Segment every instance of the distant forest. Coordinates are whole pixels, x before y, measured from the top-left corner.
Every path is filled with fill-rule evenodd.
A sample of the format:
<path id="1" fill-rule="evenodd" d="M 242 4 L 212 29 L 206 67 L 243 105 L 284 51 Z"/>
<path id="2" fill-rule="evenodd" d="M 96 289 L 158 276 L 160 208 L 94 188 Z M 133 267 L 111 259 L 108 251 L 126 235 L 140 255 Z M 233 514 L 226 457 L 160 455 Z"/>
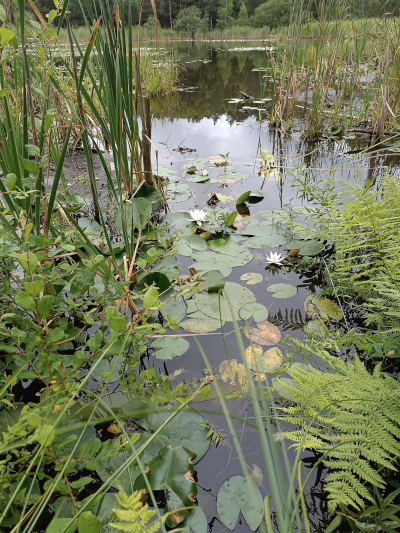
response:
<path id="1" fill-rule="evenodd" d="M 177 20 L 185 16 L 200 18 L 204 25 L 204 29 L 212 29 L 216 27 L 224 28 L 234 25 L 246 25 L 259 27 L 265 25 L 273 27 L 285 25 L 294 0 L 159 0 L 155 0 L 157 11 L 158 22 L 162 28 L 174 28 Z M 358 17 L 400 16 L 400 0 L 343 0 L 347 14 Z M 69 0 L 70 22 L 76 26 L 85 24 L 81 4 L 85 5 L 85 0 Z M 40 11 L 45 14 L 54 8 L 54 0 L 36 0 L 36 4 Z M 317 19 L 321 4 L 328 0 L 310 0 L 305 2 L 313 15 Z M 150 1 L 145 1 L 143 7 L 142 22 L 146 23 L 149 19 L 151 24 L 153 13 Z M 140 0 L 130 0 L 132 22 L 138 24 Z M 95 6 L 99 4 L 99 0 L 88 0 Z M 188 8 L 197 8 L 192 10 L 187 11 Z"/>

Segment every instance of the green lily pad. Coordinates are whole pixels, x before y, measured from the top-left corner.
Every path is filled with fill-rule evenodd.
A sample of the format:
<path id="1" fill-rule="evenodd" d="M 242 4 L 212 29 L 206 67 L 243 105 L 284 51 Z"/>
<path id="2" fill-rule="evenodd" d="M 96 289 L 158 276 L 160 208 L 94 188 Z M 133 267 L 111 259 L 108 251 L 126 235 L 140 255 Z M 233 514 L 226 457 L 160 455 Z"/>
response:
<path id="1" fill-rule="evenodd" d="M 161 220 L 160 224 L 168 224 L 168 227 L 174 227 L 174 226 L 178 229 L 182 229 L 188 226 L 192 223 L 189 212 L 185 211 L 176 211 L 166 214 Z"/>
<path id="2" fill-rule="evenodd" d="M 220 249 L 221 253 L 212 252 L 196 253 L 192 254 L 192 258 L 197 261 L 212 260 L 223 261 L 227 263 L 232 267 L 239 266 L 243 266 L 251 262 L 253 258 L 253 254 L 247 246 L 241 245 L 233 242 L 233 243 Z"/>
<path id="3" fill-rule="evenodd" d="M 122 356 L 116 355 L 109 361 L 108 359 L 104 359 L 98 363 L 96 367 L 91 373 L 92 378 L 99 382 L 107 382 L 111 383 L 116 381 L 120 379 L 120 372 L 124 358 Z"/>
<path id="4" fill-rule="evenodd" d="M 168 203 L 180 203 L 185 201 L 189 199 L 192 194 L 190 190 L 188 185 L 184 184 L 177 184 L 171 183 L 166 186 L 166 190 L 168 195 Z"/>
<path id="5" fill-rule="evenodd" d="M 220 270 L 213 270 L 203 273 L 202 277 L 205 281 L 199 282 L 199 289 L 206 290 L 211 293 L 216 292 L 223 289 L 225 285 L 225 278 L 223 274 L 222 274 Z"/>
<path id="6" fill-rule="evenodd" d="M 116 216 L 115 225 L 122 234 L 123 226 L 125 226 L 129 234 L 133 228 L 140 228 L 144 229 L 152 215 L 152 205 L 148 199 L 138 197 L 140 198 L 132 198 L 129 204 L 123 205 L 122 212 L 118 211 Z"/>
<path id="7" fill-rule="evenodd" d="M 195 300 L 197 306 L 200 311 L 211 318 L 217 319 L 221 318 L 225 321 L 239 320 L 239 311 L 245 304 L 257 302 L 254 294 L 248 289 L 239 284 L 231 282 L 226 282 L 225 287 L 221 296 L 215 293 L 207 293 L 203 292 L 196 295 Z M 228 298 L 232 309 L 232 314 L 228 303 Z"/>
<path id="8" fill-rule="evenodd" d="M 245 284 L 250 285 L 256 285 L 262 282 L 263 280 L 263 276 L 259 273 L 245 273 L 239 278 L 242 280 L 248 282 Z"/>
<path id="9" fill-rule="evenodd" d="M 217 497 L 217 509 L 221 521 L 228 529 L 232 530 L 235 528 L 240 512 L 252 531 L 257 530 L 261 523 L 264 514 L 263 499 L 259 489 L 252 483 L 250 479 L 237 475 L 231 477 L 224 482 L 219 491 Z"/>
<path id="10" fill-rule="evenodd" d="M 160 294 L 166 291 L 170 288 L 170 281 L 166 275 L 160 272 L 152 272 L 139 280 L 134 289 L 137 294 L 143 291 L 148 287 L 154 285 L 158 290 Z"/>
<path id="11" fill-rule="evenodd" d="M 271 295 L 275 298 L 282 299 L 286 299 L 291 297 L 297 294 L 297 289 L 294 285 L 282 283 L 277 283 L 279 284 L 274 284 L 268 287 L 267 291 L 274 293 Z"/>
<path id="12" fill-rule="evenodd" d="M 216 257 L 218 258 L 208 259 L 204 261 L 199 261 L 191 265 L 189 268 L 195 268 L 197 272 L 218 271 L 222 274 L 224 278 L 229 276 L 232 272 L 232 269 L 230 265 L 218 256 Z"/>
<path id="13" fill-rule="evenodd" d="M 221 328 L 221 323 L 219 319 L 211 318 L 199 311 L 196 311 L 189 316 L 190 319 L 184 321 L 179 324 L 184 329 L 192 333 L 202 334 L 206 333 L 215 332 Z M 222 328 L 225 324 L 225 321 L 222 321 Z"/>
<path id="14" fill-rule="evenodd" d="M 180 242 L 184 242 L 193 249 L 199 251 L 204 251 L 208 249 L 207 241 L 200 236 L 195 234 L 196 235 L 191 235 L 183 237 L 180 241 Z"/>
<path id="15" fill-rule="evenodd" d="M 332 301 L 324 297 L 320 297 L 314 294 L 310 294 L 306 299 L 304 303 L 304 307 L 307 315 L 312 317 L 312 318 L 320 316 L 321 320 L 326 320 L 330 318 L 337 320 L 343 319 L 343 314 L 339 306 Z"/>
<path id="16" fill-rule="evenodd" d="M 155 340 L 150 344 L 154 348 L 161 348 L 153 354 L 157 359 L 164 360 L 171 360 L 182 355 L 188 351 L 190 344 L 186 339 L 178 337 L 170 336 L 165 336 Z"/>
<path id="17" fill-rule="evenodd" d="M 320 320 L 310 320 L 306 325 L 304 329 L 304 331 L 310 335 L 315 335 L 321 337 L 325 337 L 326 334 L 328 330 L 324 323 Z"/>
<path id="18" fill-rule="evenodd" d="M 175 318 L 178 323 L 183 320 L 187 313 L 187 305 L 182 297 L 178 297 L 173 299 L 169 302 L 164 305 L 161 309 L 161 313 L 164 318 L 167 319 L 168 315 Z"/>
<path id="19" fill-rule="evenodd" d="M 305 243 L 307 244 L 299 250 L 299 255 L 304 256 L 313 256 L 317 255 L 323 251 L 324 250 L 324 246 L 322 243 L 318 242 L 313 244 L 309 244 Z"/>
<path id="20" fill-rule="evenodd" d="M 239 317 L 244 320 L 249 320 L 252 316 L 256 322 L 263 322 L 267 320 L 269 313 L 267 308 L 263 304 L 256 302 L 252 302 L 254 303 L 249 303 L 240 308 L 239 313 Z"/>

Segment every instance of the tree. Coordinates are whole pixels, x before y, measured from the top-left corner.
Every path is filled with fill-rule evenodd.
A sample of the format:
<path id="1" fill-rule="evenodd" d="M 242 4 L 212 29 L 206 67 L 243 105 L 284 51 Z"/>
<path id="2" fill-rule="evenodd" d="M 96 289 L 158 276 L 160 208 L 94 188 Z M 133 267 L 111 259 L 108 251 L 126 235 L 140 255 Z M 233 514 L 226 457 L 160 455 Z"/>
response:
<path id="1" fill-rule="evenodd" d="M 245 26 L 249 25 L 249 20 L 247 8 L 245 4 L 246 3 L 242 3 L 240 8 L 239 11 L 238 16 L 235 22 L 235 25 L 241 26 Z"/>
<path id="2" fill-rule="evenodd" d="M 193 40 L 196 34 L 205 30 L 205 23 L 201 15 L 201 11 L 198 7 L 192 6 L 180 11 L 174 25 L 175 30 L 181 33 L 190 33 Z"/>
<path id="3" fill-rule="evenodd" d="M 255 11 L 253 17 L 251 17 L 250 22 L 252 26 L 257 28 L 268 27 L 271 29 L 286 26 L 290 23 L 291 13 L 293 6 L 291 0 L 269 0 L 268 2 L 259 6 Z"/>
<path id="4" fill-rule="evenodd" d="M 230 27 L 234 21 L 233 16 L 233 0 L 221 0 L 221 3 L 218 9 L 217 16 L 217 27 L 222 30 Z"/>

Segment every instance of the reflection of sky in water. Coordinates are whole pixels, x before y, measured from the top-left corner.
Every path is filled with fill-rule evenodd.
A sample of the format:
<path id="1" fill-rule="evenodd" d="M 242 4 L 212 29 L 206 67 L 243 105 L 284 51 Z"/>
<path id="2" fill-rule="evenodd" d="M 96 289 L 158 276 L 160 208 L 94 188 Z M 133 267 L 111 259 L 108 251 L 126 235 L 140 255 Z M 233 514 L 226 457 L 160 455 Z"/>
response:
<path id="1" fill-rule="evenodd" d="M 177 94 L 151 102 L 154 115 L 152 138 L 158 150 L 158 163 L 176 170 L 182 184 L 188 184 L 193 196 L 185 202 L 171 204 L 172 211 L 206 206 L 205 202 L 214 191 L 236 198 L 246 190 L 261 191 L 267 194 L 261 203 L 249 206 L 251 215 L 261 210 L 303 205 L 303 199 L 291 185 L 295 168 L 304 163 L 304 168 L 300 173 L 311 182 L 325 180 L 329 174 L 323 170 L 336 164 L 335 176 L 347 181 L 369 177 L 372 181 L 382 173 L 382 166 L 398 164 L 393 155 L 355 160 L 352 152 L 366 148 L 365 140 L 350 138 L 315 144 L 300 141 L 299 137 L 282 137 L 268 128 L 266 122 L 260 125 L 258 112 L 240 113 L 241 104 L 229 104 L 227 100 L 238 97 L 239 90 L 260 98 L 260 79 L 264 74 L 252 70 L 268 65 L 268 56 L 262 51 L 219 52 L 216 48 L 234 48 L 247 46 L 242 43 L 186 43 L 167 44 L 183 57 L 185 71 L 181 75 L 181 85 L 197 87 L 195 92 Z M 290 272 L 266 270 L 264 257 L 267 250 L 253 249 L 254 260 L 243 267 L 235 267 L 227 280 L 243 284 L 239 277 L 246 272 L 262 273 L 264 280 L 258 285 L 249 287 L 269 311 L 269 319 L 279 326 L 283 339 L 286 333 L 298 338 L 303 338 L 302 326 L 305 322 L 304 300 L 311 293 L 317 291 L 322 282 L 322 275 L 318 269 L 296 267 Z M 242 473 L 235 449 L 228 446 L 212 447 L 197 467 L 199 482 L 199 504 L 216 514 L 215 497 L 221 485 L 229 476 Z M 218 183 L 190 183 L 183 176 L 182 164 L 195 164 L 195 159 L 228 153 L 236 170 L 249 173 L 248 179 L 223 187 Z M 174 387 L 181 380 L 201 377 L 206 366 L 195 340 L 187 336 L 191 348 L 182 356 L 167 362 L 144 358 L 145 366 L 153 364 L 157 370 L 171 374 L 182 367 L 185 371 L 172 382 Z M 232 323 L 228 322 L 224 327 L 225 339 L 218 334 L 200 335 L 198 339 L 212 366 L 218 369 L 221 362 L 227 359 L 241 359 Z M 265 465 L 256 431 L 242 422 L 234 422 L 249 471 L 257 465 L 265 472 Z M 327 516 L 324 497 L 316 484 L 307 496 L 313 533 L 324 532 L 331 519 Z M 258 174 L 259 163 L 256 159 L 260 145 L 274 154 L 276 163 L 282 171 L 283 179 L 266 181 Z M 299 290 L 294 297 L 284 300 L 275 299 L 266 288 L 273 283 L 292 283 Z M 254 414 L 249 399 L 245 397 L 228 402 L 231 412 L 252 422 Z M 231 440 L 224 417 L 219 414 L 203 412 L 207 418 Z M 214 392 L 207 401 L 192 405 L 200 410 L 222 412 L 219 400 L 213 400 Z M 178 256 L 179 270 L 182 275 L 188 274 L 188 268 L 194 261 L 189 257 Z M 197 151 L 183 156 L 172 149 L 181 145 Z M 218 521 L 213 521 L 210 528 L 216 533 L 226 530 Z M 262 96 L 272 97 L 275 89 L 269 81 Z M 207 166 L 211 178 L 217 178 L 223 170 Z M 265 476 L 261 491 L 264 496 L 271 492 L 268 481 Z M 235 531 L 250 531 L 243 520 L 236 526 Z M 313 461 L 313 454 L 303 454 L 306 465 Z M 188 61 L 204 58 L 213 60 L 206 63 Z M 316 471 L 310 481 L 310 488 L 319 475 Z M 232 202 L 224 205 L 234 210 L 236 205 Z M 265 104 L 269 114 L 272 103 Z M 289 450 L 289 457 L 293 459 L 295 453 Z M 176 333 L 188 333 L 180 328 Z M 250 342 L 243 338 L 246 348 Z M 284 245 L 279 251 L 287 251 Z"/>

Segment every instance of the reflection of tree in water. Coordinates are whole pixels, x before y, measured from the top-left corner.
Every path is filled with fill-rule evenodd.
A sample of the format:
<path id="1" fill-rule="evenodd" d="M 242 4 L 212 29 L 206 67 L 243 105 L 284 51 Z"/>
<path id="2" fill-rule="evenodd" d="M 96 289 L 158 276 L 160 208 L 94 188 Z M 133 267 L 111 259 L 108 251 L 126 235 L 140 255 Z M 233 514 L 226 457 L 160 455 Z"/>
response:
<path id="1" fill-rule="evenodd" d="M 260 73 L 251 70 L 267 62 L 265 53 L 257 51 L 243 52 L 220 52 L 214 49 L 210 53 L 209 46 L 189 47 L 189 55 L 191 60 L 198 60 L 191 63 L 184 63 L 190 59 L 183 56 L 182 61 L 184 67 L 181 75 L 181 85 L 188 87 L 197 87 L 194 93 L 179 93 L 163 98 L 157 98 L 152 101 L 152 110 L 156 118 L 185 119 L 197 122 L 204 118 L 210 118 L 215 122 L 224 114 L 229 123 L 246 119 L 248 115 L 238 112 L 238 105 L 227 103 L 230 99 L 239 97 L 238 90 L 259 98 L 261 93 Z M 202 63 L 202 59 L 208 60 L 212 58 L 212 63 Z M 188 53 L 188 45 L 184 51 Z"/>

